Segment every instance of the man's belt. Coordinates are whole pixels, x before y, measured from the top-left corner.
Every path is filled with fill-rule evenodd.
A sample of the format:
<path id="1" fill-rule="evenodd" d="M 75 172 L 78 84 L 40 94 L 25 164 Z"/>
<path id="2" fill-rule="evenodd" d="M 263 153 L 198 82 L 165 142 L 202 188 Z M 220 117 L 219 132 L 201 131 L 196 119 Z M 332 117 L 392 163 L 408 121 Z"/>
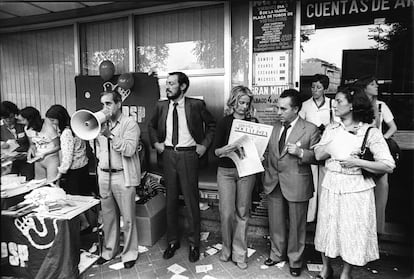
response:
<path id="1" fill-rule="evenodd" d="M 176 147 L 170 146 L 165 146 L 166 151 L 167 150 L 182 151 L 194 151 L 196 150 L 196 146 L 184 147 L 180 147 L 174 146 Z"/>
<path id="2" fill-rule="evenodd" d="M 114 173 L 123 171 L 123 169 L 101 169 L 103 168 L 99 169 L 104 172 L 110 173 Z"/>

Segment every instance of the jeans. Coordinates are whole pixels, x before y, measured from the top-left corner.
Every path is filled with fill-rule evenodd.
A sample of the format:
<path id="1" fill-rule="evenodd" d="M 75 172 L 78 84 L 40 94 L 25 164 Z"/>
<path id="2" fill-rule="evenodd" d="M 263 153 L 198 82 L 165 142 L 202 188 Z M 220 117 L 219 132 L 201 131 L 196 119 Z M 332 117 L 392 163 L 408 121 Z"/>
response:
<path id="1" fill-rule="evenodd" d="M 251 196 L 255 183 L 256 176 L 252 175 L 240 178 L 236 168 L 225 168 L 219 167 L 217 173 L 217 177 L 219 196 L 219 206 L 221 223 L 222 237 L 223 244 L 221 257 L 227 260 L 231 257 L 234 262 L 247 262 L 247 235 L 249 212 L 251 205 Z"/>

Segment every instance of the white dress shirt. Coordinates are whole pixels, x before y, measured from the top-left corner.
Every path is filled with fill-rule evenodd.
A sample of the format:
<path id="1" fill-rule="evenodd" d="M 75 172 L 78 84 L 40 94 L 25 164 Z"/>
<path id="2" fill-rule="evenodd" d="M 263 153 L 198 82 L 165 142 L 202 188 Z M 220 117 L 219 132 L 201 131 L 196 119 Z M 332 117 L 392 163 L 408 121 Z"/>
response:
<path id="1" fill-rule="evenodd" d="M 193 137 L 192 137 L 188 128 L 186 116 L 185 111 L 185 98 L 178 101 L 177 109 L 178 117 L 178 142 L 177 147 L 185 147 L 196 146 L 196 142 Z M 172 113 L 173 115 L 174 104 L 173 100 L 169 104 L 169 108 L 167 116 L 166 125 L 166 133 L 165 146 L 172 146 L 173 118 Z"/>

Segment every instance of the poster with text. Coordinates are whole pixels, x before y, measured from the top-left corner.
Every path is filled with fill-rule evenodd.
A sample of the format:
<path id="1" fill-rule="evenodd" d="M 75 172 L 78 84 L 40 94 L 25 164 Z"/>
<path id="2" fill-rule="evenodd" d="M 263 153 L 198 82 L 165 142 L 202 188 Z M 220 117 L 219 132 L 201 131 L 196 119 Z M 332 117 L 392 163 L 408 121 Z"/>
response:
<path id="1" fill-rule="evenodd" d="M 252 7 L 253 15 L 253 52 L 262 52 L 280 50 L 293 49 L 293 18 L 295 5 L 295 1 L 287 1 L 257 1 L 253 2 L 253 9 Z"/>

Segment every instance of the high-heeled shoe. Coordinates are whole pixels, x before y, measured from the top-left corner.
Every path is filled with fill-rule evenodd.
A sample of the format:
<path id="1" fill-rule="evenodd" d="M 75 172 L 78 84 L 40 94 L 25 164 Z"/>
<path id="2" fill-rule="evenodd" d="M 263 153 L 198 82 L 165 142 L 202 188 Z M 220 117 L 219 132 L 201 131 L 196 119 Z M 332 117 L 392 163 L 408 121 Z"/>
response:
<path id="1" fill-rule="evenodd" d="M 328 270 L 327 276 L 325 277 L 324 277 L 320 274 L 319 274 L 315 277 L 318 279 L 333 279 L 334 272 L 332 267 L 331 266 Z"/>

